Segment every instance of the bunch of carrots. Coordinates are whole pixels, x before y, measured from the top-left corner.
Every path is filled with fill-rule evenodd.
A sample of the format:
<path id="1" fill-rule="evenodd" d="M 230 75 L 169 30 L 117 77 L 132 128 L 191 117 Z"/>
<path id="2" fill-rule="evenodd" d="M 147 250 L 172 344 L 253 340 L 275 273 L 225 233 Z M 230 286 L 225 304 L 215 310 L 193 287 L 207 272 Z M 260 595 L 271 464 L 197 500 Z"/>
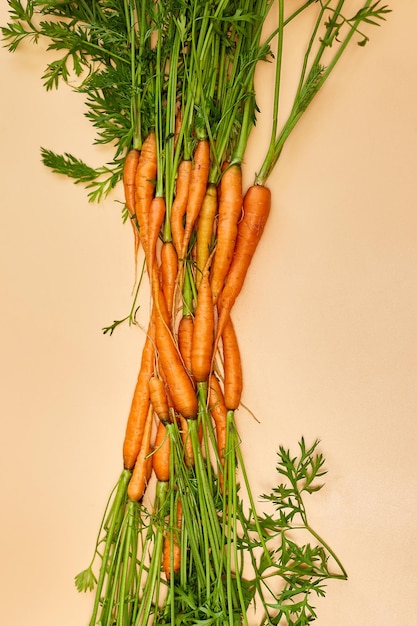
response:
<path id="1" fill-rule="evenodd" d="M 87 115 L 98 130 L 98 142 L 116 146 L 113 163 L 94 169 L 75 157 L 42 150 L 43 162 L 54 170 L 88 186 L 91 200 L 100 200 L 121 180 L 124 188 L 124 219 L 131 224 L 137 278 L 137 287 L 130 322 L 145 275 L 149 283 L 148 318 L 140 365 L 123 441 L 123 468 L 104 515 L 91 564 L 75 578 L 79 590 L 96 589 L 90 626 L 143 626 L 149 624 L 249 624 L 249 609 L 256 604 L 256 624 L 308 624 L 316 617 L 308 598 L 311 592 L 323 593 L 319 583 L 328 578 L 346 578 L 346 573 L 335 554 L 308 525 L 300 491 L 314 491 L 312 481 L 321 474 L 322 460 L 301 444 L 301 458 L 297 473 L 294 458 L 282 454 L 281 468 L 296 493 L 280 487 L 271 498 L 280 514 L 279 519 L 258 515 L 242 456 L 235 414 L 241 403 L 243 376 L 238 342 L 231 316 L 271 210 L 271 193 L 266 184 L 294 127 L 333 69 L 353 37 L 363 46 L 368 39 L 361 26 L 381 21 L 389 10 L 378 1 L 363 0 L 351 17 L 341 13 L 346 0 L 276 0 L 221 0 L 215 3 L 198 0 L 26 0 L 9 0 L 11 22 L 1 30 L 13 52 L 24 38 L 48 37 L 50 50 L 65 53 L 48 64 L 44 77 L 47 90 L 71 79 L 74 88 L 86 95 Z M 272 127 L 268 150 L 252 185 L 244 189 L 243 176 L 246 148 L 259 114 L 254 83 L 259 62 L 275 62 Z M 289 114 L 283 119 L 280 111 L 285 35 L 304 11 L 311 11 L 311 29 L 303 45 L 304 55 Z M 298 548 L 286 535 L 296 514 L 319 543 L 318 550 Z M 276 14 L 276 27 L 265 33 L 271 8 Z M 336 574 L 326 567 L 330 556 L 340 569 Z M 281 584 L 276 592 L 272 579 L 278 578 Z"/>

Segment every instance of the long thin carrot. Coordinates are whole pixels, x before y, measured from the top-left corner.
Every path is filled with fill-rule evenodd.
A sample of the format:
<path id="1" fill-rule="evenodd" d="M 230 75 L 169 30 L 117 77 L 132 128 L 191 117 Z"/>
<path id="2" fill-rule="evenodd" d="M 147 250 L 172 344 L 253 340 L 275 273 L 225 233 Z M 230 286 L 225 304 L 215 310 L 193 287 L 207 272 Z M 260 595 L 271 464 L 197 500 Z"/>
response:
<path id="1" fill-rule="evenodd" d="M 175 197 L 171 209 L 171 230 L 173 243 L 179 256 L 181 254 L 184 235 L 184 227 L 183 220 L 187 206 L 192 165 L 191 160 L 182 160 L 179 165 L 177 175 Z"/>
<path id="2" fill-rule="evenodd" d="M 213 237 L 213 227 L 215 218 L 217 211 L 217 187 L 213 184 L 209 183 L 205 194 L 198 221 L 196 247 L 196 285 L 198 289 L 201 282 L 203 270 L 211 253 L 211 248 Z"/>
<path id="3" fill-rule="evenodd" d="M 146 339 L 142 354 L 141 363 L 129 413 L 123 445 L 123 455 L 124 467 L 132 470 L 139 452 L 144 430 L 150 402 L 149 389 L 149 382 L 154 370 L 155 344 L 155 321 L 153 316 L 151 316 Z"/>
<path id="4" fill-rule="evenodd" d="M 174 244 L 171 242 L 164 242 L 161 249 L 161 277 L 162 289 L 167 307 L 169 319 L 171 318 L 174 306 L 174 297 L 178 272 L 178 256 Z"/>
<path id="5" fill-rule="evenodd" d="M 155 133 L 151 132 L 144 140 L 136 172 L 135 183 L 135 211 L 139 227 L 140 236 L 142 244 L 146 256 L 148 259 L 148 224 L 150 207 L 154 194 L 156 174 L 157 174 L 157 155 L 156 138 Z"/>
<path id="6" fill-rule="evenodd" d="M 243 286 L 244 280 L 256 249 L 261 237 L 270 211 L 271 201 L 271 194 L 269 188 L 261 185 L 252 185 L 245 194 L 243 205 L 243 216 L 238 226 L 238 231 L 235 249 L 232 261 L 219 302 L 219 314 L 216 338 L 216 347 L 229 317 L 232 308 Z"/>
<path id="7" fill-rule="evenodd" d="M 159 277 L 154 269 L 152 282 L 153 284 L 152 290 L 154 295 L 156 314 L 156 343 L 158 350 L 159 359 L 163 369 L 165 377 L 175 410 L 187 418 L 195 419 L 197 417 L 198 405 L 192 382 L 185 368 L 180 354 L 168 324 L 167 311 L 164 298 L 159 286 Z"/>
<path id="8" fill-rule="evenodd" d="M 153 463 L 153 469 L 158 480 L 165 482 L 169 481 L 170 475 L 170 439 L 165 424 L 159 420 L 154 446 L 154 451 L 152 455 Z"/>
<path id="9" fill-rule="evenodd" d="M 214 309 L 212 299 L 212 293 L 209 278 L 208 270 L 205 268 L 198 292 L 197 304 L 195 312 L 194 327 L 191 355 L 191 367 L 193 376 L 197 382 L 202 382 L 206 381 L 211 371 L 213 351 L 214 335 Z"/>
<path id="10" fill-rule="evenodd" d="M 139 452 L 129 483 L 127 492 L 129 497 L 132 501 L 139 501 L 144 495 L 148 481 L 149 462 L 148 458 L 151 451 L 151 436 L 153 421 L 153 410 L 150 405 L 149 408 L 145 424 L 141 446 Z"/>
<path id="11" fill-rule="evenodd" d="M 243 387 L 242 365 L 238 342 L 232 319 L 229 317 L 222 334 L 222 338 L 224 365 L 224 398 L 227 410 L 236 410 L 240 404 Z"/>
<path id="12" fill-rule="evenodd" d="M 184 315 L 179 322 L 178 329 L 177 333 L 179 350 L 185 366 L 187 370 L 190 375 L 192 374 L 191 355 L 194 326 L 193 317 L 190 315 Z"/>
<path id="13" fill-rule="evenodd" d="M 193 164 L 190 179 L 188 199 L 186 210 L 186 216 L 184 233 L 182 245 L 182 252 L 181 257 L 185 258 L 193 229 L 200 211 L 206 191 L 208 181 L 210 161 L 210 145 L 208 139 L 201 139 L 198 142 L 193 155 Z"/>
<path id="14" fill-rule="evenodd" d="M 234 164 L 225 170 L 222 176 L 220 184 L 219 205 L 219 212 L 216 236 L 216 248 L 211 269 L 211 283 L 213 295 L 213 301 L 215 305 L 220 293 L 223 288 L 224 282 L 232 260 L 236 242 L 238 227 L 238 222 L 242 213 L 243 194 L 242 193 L 242 173 L 240 165 Z"/>

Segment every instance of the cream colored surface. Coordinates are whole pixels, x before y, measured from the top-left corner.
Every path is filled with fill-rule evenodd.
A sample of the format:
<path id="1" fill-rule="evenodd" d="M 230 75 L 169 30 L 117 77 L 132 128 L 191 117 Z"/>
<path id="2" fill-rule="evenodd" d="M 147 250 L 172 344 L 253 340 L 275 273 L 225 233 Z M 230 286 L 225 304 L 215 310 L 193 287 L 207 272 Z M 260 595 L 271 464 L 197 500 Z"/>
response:
<path id="1" fill-rule="evenodd" d="M 311 522 L 335 548 L 350 574 L 349 582 L 331 582 L 326 598 L 317 602 L 320 626 L 388 626 L 417 624 L 416 592 L 417 516 L 416 468 L 417 445 L 417 58 L 415 52 L 416 0 L 390 1 L 395 9 L 382 28 L 371 30 L 371 42 L 364 50 L 353 46 L 290 140 L 271 182 L 275 208 L 235 314 L 245 366 L 245 401 L 262 421 L 259 425 L 241 410 L 241 431 L 255 494 L 269 490 L 275 478 L 275 452 L 279 443 L 294 449 L 301 434 L 310 442 L 319 437 L 329 471 L 325 489 L 310 500 Z M 102 151 L 92 146 L 93 133 L 83 115 L 82 99 L 64 89 L 46 94 L 39 79 L 48 58 L 42 49 L 30 48 L 12 55 L 0 49 L 1 224 L 0 228 L 1 280 L 1 468 L 2 502 L 0 545 L 1 622 L 6 626 L 86 626 L 93 596 L 77 594 L 72 577 L 88 564 L 105 501 L 119 471 L 121 442 L 142 343 L 141 332 L 125 326 L 109 338 L 100 329 L 128 312 L 133 277 L 131 232 L 121 224 L 118 204 L 88 205 L 84 190 L 49 172 L 39 161 L 39 146 L 75 153 L 89 162 L 102 163 Z M 262 137 L 258 132 L 247 166 L 247 183 L 258 166 Z M 264 111 L 268 77 L 259 83 Z M 2 1 L 0 21 L 5 22 L 6 8 Z"/>

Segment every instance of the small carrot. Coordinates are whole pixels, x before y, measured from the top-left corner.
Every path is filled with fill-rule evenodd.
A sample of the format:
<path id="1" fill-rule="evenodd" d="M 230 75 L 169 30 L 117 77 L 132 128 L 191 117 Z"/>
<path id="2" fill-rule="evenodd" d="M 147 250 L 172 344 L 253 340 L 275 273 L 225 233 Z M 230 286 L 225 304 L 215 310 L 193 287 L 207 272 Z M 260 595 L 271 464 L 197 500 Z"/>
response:
<path id="1" fill-rule="evenodd" d="M 178 326 L 178 342 L 179 350 L 185 366 L 189 374 L 191 375 L 191 360 L 192 340 L 193 336 L 194 324 L 193 319 L 191 315 L 184 315 L 181 319 Z"/>
<path id="2" fill-rule="evenodd" d="M 191 380 L 185 368 L 180 354 L 169 327 L 169 320 L 167 320 L 167 312 L 164 298 L 159 286 L 159 280 L 154 270 L 153 283 L 153 293 L 155 302 L 156 314 L 156 342 L 159 358 L 175 410 L 187 418 L 195 419 L 197 417 L 198 407 L 197 400 Z"/>
<path id="3" fill-rule="evenodd" d="M 154 450 L 152 455 L 153 463 L 153 469 L 158 480 L 164 482 L 169 481 L 170 475 L 170 439 L 165 424 L 159 420 L 154 446 Z"/>
<path id="4" fill-rule="evenodd" d="M 227 410 L 235 410 L 239 407 L 240 403 L 243 386 L 242 367 L 239 346 L 233 323 L 230 317 L 225 325 L 222 335 L 223 352 L 224 362 L 224 399 Z"/>
<path id="5" fill-rule="evenodd" d="M 211 371 L 213 351 L 214 335 L 214 309 L 212 301 L 212 293 L 209 280 L 208 270 L 205 268 L 198 293 L 197 304 L 195 312 L 194 327 L 191 354 L 191 367 L 193 376 L 197 382 L 202 382 L 206 381 Z"/>
<path id="6" fill-rule="evenodd" d="M 149 386 L 148 382 L 152 375 L 154 370 L 155 344 L 155 327 L 154 318 L 152 315 L 149 325 L 148 331 L 143 350 L 139 372 L 130 408 L 123 445 L 123 459 L 125 469 L 132 469 L 134 465 L 139 452 L 150 402 L 149 390 Z"/>
<path id="7" fill-rule="evenodd" d="M 169 406 L 165 390 L 165 386 L 163 380 L 157 376 L 153 376 L 149 381 L 149 386 L 150 400 L 154 410 L 158 417 L 161 422 L 166 423 L 170 422 Z"/>
<path id="8" fill-rule="evenodd" d="M 123 182 L 126 207 L 129 215 L 133 230 L 134 242 L 135 264 L 140 244 L 140 239 L 137 221 L 136 217 L 135 208 L 136 201 L 135 196 L 135 181 L 137 168 L 140 156 L 140 151 L 132 148 L 127 154 L 123 166 Z"/>
<path id="9" fill-rule="evenodd" d="M 137 168 L 140 156 L 140 151 L 136 149 L 130 149 L 126 156 L 123 167 L 123 181 L 125 200 L 127 210 L 131 219 L 135 217 L 135 180 Z"/>
<path id="10" fill-rule="evenodd" d="M 148 474 L 149 466 L 148 457 L 151 451 L 151 444 L 150 444 L 153 420 L 153 411 L 151 405 L 148 411 L 141 446 L 139 452 L 129 483 L 127 492 L 129 497 L 132 501 L 139 501 L 144 495 L 148 481 Z"/>
<path id="11" fill-rule="evenodd" d="M 217 190 L 216 186 L 212 184 L 208 184 L 199 216 L 198 222 L 196 246 L 196 266 L 197 270 L 196 277 L 196 285 L 198 289 L 201 282 L 202 274 L 204 268 L 210 255 L 213 236 L 213 229 L 214 221 L 217 211 Z"/>
<path id="12" fill-rule="evenodd" d="M 216 376 L 213 374 L 210 378 L 208 393 L 208 406 L 215 424 L 216 438 L 216 442 L 219 459 L 222 466 L 224 466 L 227 432 L 227 411 L 222 390 L 219 382 Z M 223 478 L 220 472 L 219 479 L 221 486 L 223 485 Z"/>
<path id="13" fill-rule="evenodd" d="M 148 224 L 150 207 L 154 193 L 157 168 L 157 155 L 156 138 L 155 133 L 151 132 L 146 138 L 143 143 L 141 152 L 136 172 L 135 183 L 135 211 L 139 227 L 140 236 L 142 245 L 147 259 L 148 257 Z"/>
<path id="14" fill-rule="evenodd" d="M 147 248 L 147 256 L 148 272 L 151 276 L 153 264 L 156 259 L 156 252 L 158 239 L 165 215 L 166 210 L 165 199 L 161 196 L 157 196 L 152 199 L 150 207 L 148 219 Z"/>
<path id="15" fill-rule="evenodd" d="M 243 199 L 242 194 L 242 175 L 241 168 L 238 164 L 234 164 L 224 171 L 220 184 L 219 214 L 216 235 L 216 248 L 211 269 L 211 283 L 213 295 L 213 303 L 216 304 L 220 293 L 223 288 L 224 282 L 231 263 L 235 247 L 238 227 L 238 222 L 241 216 Z"/>
<path id="16" fill-rule="evenodd" d="M 206 191 L 208 179 L 210 162 L 210 145 L 208 139 L 202 139 L 198 141 L 193 157 L 193 164 L 190 176 L 189 191 L 186 212 L 186 216 L 181 257 L 185 258 L 193 229 L 200 211 Z"/>
<path id="17" fill-rule="evenodd" d="M 184 448 L 184 459 L 186 464 L 189 468 L 194 466 L 194 455 L 192 443 L 191 438 L 189 432 L 189 424 L 187 418 L 186 420 L 181 414 L 179 417 L 180 422 L 180 426 L 181 436 Z"/>
<path id="18" fill-rule="evenodd" d="M 176 184 L 176 194 L 171 209 L 171 230 L 173 242 L 178 255 L 181 254 L 184 234 L 184 228 L 183 219 L 185 214 L 188 198 L 191 172 L 192 168 L 192 164 L 191 160 L 184 160 L 179 163 Z"/>
<path id="19" fill-rule="evenodd" d="M 178 256 L 175 248 L 173 242 L 166 242 L 162 244 L 161 253 L 161 281 L 169 318 L 171 318 L 174 307 L 174 297 L 178 272 Z"/>
<path id="20" fill-rule="evenodd" d="M 260 185 L 253 185 L 246 192 L 243 205 L 243 216 L 238 226 L 238 231 L 235 249 L 232 261 L 219 302 L 219 314 L 216 338 L 216 347 L 223 332 L 233 306 L 241 290 L 249 267 L 256 249 L 261 237 L 270 211 L 271 201 L 271 193 L 267 187 Z"/>
<path id="21" fill-rule="evenodd" d="M 182 525 L 182 508 L 181 501 L 178 497 L 174 524 L 174 528 L 170 528 L 164 538 L 163 561 L 163 570 L 168 581 L 172 574 L 176 574 L 179 572 L 181 564 L 181 553 L 179 537 L 180 537 Z"/>

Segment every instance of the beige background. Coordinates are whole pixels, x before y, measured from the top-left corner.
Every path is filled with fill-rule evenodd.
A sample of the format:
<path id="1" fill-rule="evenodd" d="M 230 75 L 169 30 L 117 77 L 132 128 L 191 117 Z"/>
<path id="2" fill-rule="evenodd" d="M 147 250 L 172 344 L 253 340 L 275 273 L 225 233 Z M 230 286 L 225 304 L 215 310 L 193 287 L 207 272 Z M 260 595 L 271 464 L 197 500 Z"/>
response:
<path id="1" fill-rule="evenodd" d="M 311 522 L 338 552 L 350 575 L 348 583 L 331 582 L 326 599 L 318 602 L 320 626 L 385 626 L 417 624 L 416 382 L 417 368 L 417 57 L 415 51 L 416 0 L 392 0 L 395 10 L 382 28 L 372 30 L 368 48 L 352 48 L 289 142 L 272 181 L 274 211 L 235 314 L 244 359 L 246 388 L 244 400 L 261 420 L 260 426 L 242 410 L 239 419 L 255 494 L 268 490 L 274 482 L 275 451 L 280 443 L 293 448 L 302 434 L 309 443 L 319 436 L 329 471 L 325 489 L 310 501 Z M 87 624 L 92 595 L 78 595 L 73 585 L 73 575 L 88 565 L 105 500 L 120 470 L 120 446 L 142 343 L 140 331 L 124 326 L 109 339 L 100 329 L 128 312 L 133 275 L 131 232 L 121 224 L 118 204 L 88 205 L 84 190 L 45 169 L 39 160 L 39 145 L 73 153 L 99 165 L 103 160 L 102 150 L 91 147 L 93 134 L 83 115 L 82 99 L 64 89 L 46 94 L 40 79 L 47 57 L 42 49 L 31 48 L 11 55 L 0 49 L 1 224 L 0 229 L 1 313 L 1 472 L 2 502 L 0 549 L 1 622 L 6 626 L 82 626 Z M 264 135 L 259 131 L 246 167 L 248 184 L 258 165 Z M 0 21 L 5 22 L 6 6 L 1 2 Z"/>

